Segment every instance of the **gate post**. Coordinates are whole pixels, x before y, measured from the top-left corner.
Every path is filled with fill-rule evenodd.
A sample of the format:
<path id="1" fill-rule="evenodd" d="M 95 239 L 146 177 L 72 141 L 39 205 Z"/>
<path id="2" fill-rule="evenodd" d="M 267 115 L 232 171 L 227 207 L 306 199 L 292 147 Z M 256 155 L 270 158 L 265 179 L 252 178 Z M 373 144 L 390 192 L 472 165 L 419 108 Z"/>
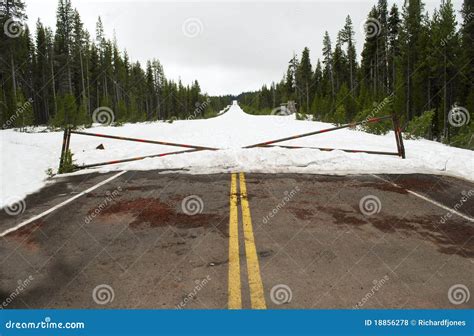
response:
<path id="1" fill-rule="evenodd" d="M 60 160 L 59 168 L 58 171 L 61 171 L 62 168 L 64 163 L 64 160 L 68 150 L 69 150 L 70 136 L 71 136 L 70 129 L 67 125 L 66 128 L 64 130 L 62 146 Z"/>
<path id="2" fill-rule="evenodd" d="M 399 136 L 400 148 L 401 157 L 404 159 L 406 158 L 404 145 L 403 140 L 402 132 L 400 128 L 399 127 L 398 132 Z"/>
<path id="3" fill-rule="evenodd" d="M 404 159 L 406 158 L 405 153 L 405 149 L 404 147 L 402 134 L 401 130 L 398 116 L 394 113 L 392 116 L 392 118 L 396 140 L 398 152 L 399 156 L 403 158 Z"/>

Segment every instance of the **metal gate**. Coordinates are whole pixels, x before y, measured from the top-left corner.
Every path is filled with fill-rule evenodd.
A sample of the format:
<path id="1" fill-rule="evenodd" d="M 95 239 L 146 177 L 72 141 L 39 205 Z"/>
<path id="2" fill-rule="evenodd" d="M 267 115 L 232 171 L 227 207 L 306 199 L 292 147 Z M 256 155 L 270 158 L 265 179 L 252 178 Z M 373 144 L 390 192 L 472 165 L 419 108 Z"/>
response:
<path id="1" fill-rule="evenodd" d="M 354 153 L 362 153 L 398 156 L 405 159 L 405 150 L 403 142 L 402 133 L 399 124 L 398 118 L 394 116 L 385 116 L 383 117 L 370 118 L 360 122 L 351 123 L 326 129 L 316 131 L 287 137 L 246 146 L 241 148 L 246 149 L 260 147 L 266 148 L 273 147 L 278 147 L 290 149 L 308 148 L 326 151 L 339 150 Z M 397 152 L 374 151 L 336 148 L 332 148 L 310 147 L 281 145 L 277 144 L 282 142 L 320 134 L 361 125 L 379 122 L 392 119 L 397 148 Z M 62 171 L 70 145 L 71 134 L 73 134 L 111 139 L 169 146 L 187 148 L 184 150 L 176 151 L 117 160 L 85 164 L 78 166 L 74 165 L 72 170 L 77 170 L 101 166 L 128 162 L 140 160 L 148 158 L 153 158 L 208 150 L 213 151 L 219 150 L 219 148 L 208 147 L 162 141 L 125 137 L 110 135 L 77 131 L 67 127 L 64 132 L 60 161 L 59 166 L 59 171 Z"/>

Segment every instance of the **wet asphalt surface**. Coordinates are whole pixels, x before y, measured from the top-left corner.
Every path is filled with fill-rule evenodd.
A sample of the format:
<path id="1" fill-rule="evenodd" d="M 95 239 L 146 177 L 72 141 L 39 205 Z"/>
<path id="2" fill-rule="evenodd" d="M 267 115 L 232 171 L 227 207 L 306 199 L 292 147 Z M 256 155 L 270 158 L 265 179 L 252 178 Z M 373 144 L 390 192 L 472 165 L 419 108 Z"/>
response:
<path id="1" fill-rule="evenodd" d="M 474 308 L 474 300 L 455 305 L 449 300 L 448 291 L 452 286 L 462 284 L 474 293 L 474 223 L 456 215 L 447 216 L 447 211 L 407 192 L 407 188 L 470 217 L 474 217 L 474 184 L 456 178 L 428 175 L 378 175 L 401 186 L 396 187 L 371 175 L 337 176 L 293 174 L 245 174 L 256 248 L 267 308 L 283 309 L 312 308 Z M 0 239 L 0 304 L 5 308 L 211 308 L 226 309 L 228 304 L 229 232 L 229 202 L 231 174 L 194 175 L 148 171 L 144 172 L 128 172 L 52 213 Z M 26 197 L 24 212 L 14 217 L 0 211 L 0 233 L 66 200 L 115 174 L 91 174 L 58 178 L 37 193 Z M 240 259 L 243 308 L 250 308 L 244 240 L 240 234 Z M 375 208 L 362 211 L 360 201 L 368 196 L 377 200 Z M 271 294 L 283 285 L 286 291 L 284 300 Z M 191 196 L 190 209 L 183 206 Z"/>

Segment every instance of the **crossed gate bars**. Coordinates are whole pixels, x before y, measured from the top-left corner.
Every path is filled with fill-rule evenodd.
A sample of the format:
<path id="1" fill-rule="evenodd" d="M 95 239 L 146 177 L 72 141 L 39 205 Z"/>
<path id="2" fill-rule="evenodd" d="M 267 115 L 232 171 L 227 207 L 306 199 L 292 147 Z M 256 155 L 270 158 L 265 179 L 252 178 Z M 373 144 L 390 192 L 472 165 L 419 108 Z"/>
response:
<path id="1" fill-rule="evenodd" d="M 245 149 L 259 147 L 280 147 L 290 149 L 310 148 L 325 151 L 340 150 L 345 152 L 390 155 L 400 156 L 405 160 L 405 150 L 399 121 L 396 116 L 385 116 L 383 117 L 370 118 L 360 122 L 351 123 L 326 129 L 273 140 L 243 147 Z M 296 139 L 346 128 L 350 128 L 363 124 L 380 122 L 388 119 L 392 120 L 397 146 L 397 152 L 389 152 L 331 148 L 311 147 L 274 145 L 284 141 Z M 87 164 L 80 166 L 74 166 L 74 170 L 84 169 L 94 167 L 140 160 L 147 158 L 160 157 L 171 155 L 201 151 L 206 150 L 219 150 L 219 148 L 207 147 L 160 141 L 125 137 L 78 131 L 66 128 L 64 132 L 59 169 L 63 166 L 65 158 L 69 149 L 71 134 L 75 134 L 89 136 L 107 138 L 111 139 L 172 146 L 176 147 L 189 148 L 184 150 L 144 156 L 126 159 Z"/>

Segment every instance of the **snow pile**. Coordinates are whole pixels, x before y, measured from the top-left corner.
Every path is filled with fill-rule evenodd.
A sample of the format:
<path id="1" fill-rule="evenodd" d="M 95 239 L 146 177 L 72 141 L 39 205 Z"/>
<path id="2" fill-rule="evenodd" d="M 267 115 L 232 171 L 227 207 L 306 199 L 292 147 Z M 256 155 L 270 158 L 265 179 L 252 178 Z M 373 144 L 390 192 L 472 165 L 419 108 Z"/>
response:
<path id="1" fill-rule="evenodd" d="M 472 151 L 455 148 L 427 140 L 415 140 L 405 141 L 407 160 L 394 156 L 348 153 L 340 151 L 325 152 L 314 149 L 256 148 L 242 150 L 244 146 L 331 127 L 328 123 L 296 120 L 294 115 L 284 116 L 254 116 L 245 113 L 237 104 L 232 104 L 228 110 L 215 118 L 203 120 L 186 120 L 170 123 L 162 122 L 127 124 L 120 127 L 94 127 L 90 132 L 148 139 L 218 148 L 223 149 L 218 151 L 204 151 L 150 159 L 86 170 L 81 172 L 121 170 L 184 169 L 192 174 L 244 171 L 273 173 L 281 172 L 325 174 L 406 173 L 426 173 L 450 175 L 473 180 L 474 156 Z M 45 184 L 46 170 L 50 168 L 57 169 L 62 141 L 62 132 L 44 133 L 22 133 L 4 129 L 0 134 L 0 152 L 2 157 L 0 169 L 1 184 L 0 206 L 10 203 L 13 197 L 18 198 L 35 191 Z M 77 135 L 72 135 L 71 148 L 77 164 L 100 162 L 181 150 L 181 148 L 114 140 Z M 344 128 L 337 131 L 279 143 L 283 145 L 360 149 L 397 152 L 394 133 L 381 136 Z M 100 144 L 104 144 L 105 150 L 95 149 Z"/>

